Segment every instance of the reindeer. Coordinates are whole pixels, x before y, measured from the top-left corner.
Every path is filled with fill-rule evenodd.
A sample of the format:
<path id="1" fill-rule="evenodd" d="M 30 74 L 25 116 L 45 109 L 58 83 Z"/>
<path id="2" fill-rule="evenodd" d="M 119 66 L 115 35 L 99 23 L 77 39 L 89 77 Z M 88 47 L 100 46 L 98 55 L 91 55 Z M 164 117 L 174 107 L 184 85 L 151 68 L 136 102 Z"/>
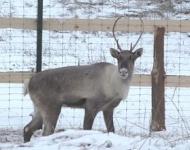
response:
<path id="1" fill-rule="evenodd" d="M 118 21 L 122 17 L 118 17 L 115 21 L 112 30 L 114 39 L 117 45 L 117 49 L 110 48 L 110 52 L 112 57 L 117 59 L 118 66 L 113 64 L 105 62 L 98 63 L 90 65 L 78 66 L 71 66 L 54 69 L 47 70 L 34 74 L 25 86 L 25 94 L 29 93 L 31 99 L 34 105 L 35 111 L 34 115 L 30 123 L 24 127 L 24 142 L 30 141 L 31 137 L 35 131 L 43 128 L 42 136 L 53 134 L 62 106 L 77 108 L 83 108 L 85 111 L 84 121 L 83 126 L 84 130 L 89 130 L 92 128 L 93 122 L 98 112 L 103 111 L 103 116 L 105 121 L 106 127 L 108 132 L 115 132 L 114 126 L 113 119 L 114 108 L 120 103 L 120 101 L 126 98 L 128 94 L 129 88 L 133 73 L 135 60 L 142 55 L 143 49 L 141 48 L 137 49 L 133 52 L 142 35 L 142 31 L 140 35 L 133 47 L 131 43 L 130 50 L 125 50 L 121 49 L 118 41 L 115 36 L 115 27 Z"/>

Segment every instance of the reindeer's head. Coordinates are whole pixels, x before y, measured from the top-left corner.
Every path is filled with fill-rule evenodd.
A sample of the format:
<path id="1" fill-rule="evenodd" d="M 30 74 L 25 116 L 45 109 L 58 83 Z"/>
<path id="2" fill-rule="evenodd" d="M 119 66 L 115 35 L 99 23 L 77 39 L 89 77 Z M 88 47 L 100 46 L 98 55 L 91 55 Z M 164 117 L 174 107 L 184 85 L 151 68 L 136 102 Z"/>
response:
<path id="1" fill-rule="evenodd" d="M 116 40 L 117 48 L 117 49 L 112 48 L 111 47 L 110 52 L 112 56 L 112 57 L 116 58 L 118 62 L 118 70 L 119 74 L 122 79 L 126 79 L 132 75 L 134 68 L 134 63 L 136 59 L 142 55 L 143 49 L 144 48 L 140 48 L 138 49 L 134 50 L 141 37 L 143 33 L 142 31 L 138 39 L 134 45 L 133 46 L 131 42 L 131 45 L 130 50 L 125 50 L 121 49 L 121 48 L 118 41 L 115 36 L 115 27 L 118 21 L 122 16 L 120 17 L 118 17 L 114 23 L 112 33 L 113 31 L 113 35 L 115 42 Z M 133 53 L 133 49 L 134 51 Z"/>

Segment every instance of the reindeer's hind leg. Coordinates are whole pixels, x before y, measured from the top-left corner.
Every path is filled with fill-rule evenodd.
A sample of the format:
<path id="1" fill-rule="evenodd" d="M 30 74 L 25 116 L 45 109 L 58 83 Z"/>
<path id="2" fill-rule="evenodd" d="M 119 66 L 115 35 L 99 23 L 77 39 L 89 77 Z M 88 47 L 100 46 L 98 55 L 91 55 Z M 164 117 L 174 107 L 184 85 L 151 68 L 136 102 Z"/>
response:
<path id="1" fill-rule="evenodd" d="M 36 130 L 41 129 L 42 129 L 42 125 L 43 123 L 42 118 L 38 110 L 36 110 L 30 123 L 25 126 L 24 129 L 24 142 L 29 142 L 31 138 L 31 137 Z"/>
<path id="2" fill-rule="evenodd" d="M 45 136 L 49 136 L 47 135 L 53 134 L 56 126 L 59 115 L 61 111 L 61 106 L 56 106 L 55 104 L 51 104 L 53 105 L 49 105 L 48 107 L 42 107 L 44 108 L 40 110 L 43 112 L 41 112 L 43 120 L 43 122 L 44 126 L 42 135 Z"/>

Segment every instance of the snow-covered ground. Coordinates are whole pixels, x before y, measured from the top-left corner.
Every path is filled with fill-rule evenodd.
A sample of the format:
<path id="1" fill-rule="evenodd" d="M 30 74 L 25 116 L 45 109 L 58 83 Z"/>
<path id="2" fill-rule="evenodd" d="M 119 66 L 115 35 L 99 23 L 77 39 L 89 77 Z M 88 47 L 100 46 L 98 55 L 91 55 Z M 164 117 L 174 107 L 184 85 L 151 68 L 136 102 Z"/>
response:
<path id="1" fill-rule="evenodd" d="M 168 138 L 167 132 L 154 133 L 150 135 L 142 136 L 138 135 L 134 136 L 123 136 L 111 133 L 104 133 L 100 131 L 93 131 L 73 130 L 67 130 L 63 132 L 58 132 L 50 136 L 46 137 L 40 137 L 32 139 L 31 142 L 24 144 L 16 144 L 8 143 L 0 144 L 0 146 L 1 150 L 7 150 L 11 149 L 18 150 L 39 150 L 43 149 L 48 150 L 189 150 L 190 148 L 190 141 L 189 137 L 186 137 L 178 139 L 172 138 Z"/>
<path id="2" fill-rule="evenodd" d="M 59 132 L 49 137 L 41 137 L 39 132 L 33 139 L 31 143 L 23 144 L 22 133 L 22 129 L 31 119 L 29 115 L 32 111 L 32 105 L 28 96 L 24 97 L 22 94 L 22 84 L 0 83 L 0 149 L 73 149 L 125 149 L 129 150 L 140 149 L 146 150 L 167 149 L 173 149 L 177 150 L 186 149 L 190 149 L 190 107 L 189 98 L 190 96 L 188 88 L 166 88 L 166 131 L 152 134 L 149 130 L 151 114 L 151 87 L 131 87 L 129 97 L 120 104 L 116 109 L 114 113 L 114 121 L 116 129 L 116 134 L 109 134 L 105 133 L 105 127 L 101 112 L 99 113 L 94 123 L 93 131 L 83 131 L 82 128 L 84 114 L 83 110 L 77 109 L 63 108 L 58 122 L 57 129 L 66 129 L 66 131 Z M 44 3 L 44 18 L 108 18 L 122 14 L 126 14 L 133 17 L 143 13 L 145 18 L 164 19 L 175 19 L 182 20 L 190 18 L 190 1 L 171 0 L 172 4 L 164 2 L 158 3 L 158 1 L 148 0 L 144 0 L 140 1 L 136 0 L 104 0 L 46 0 Z M 97 32 L 71 32 L 43 31 L 43 69 L 72 65 L 78 65 L 89 64 L 102 61 L 117 63 L 110 57 L 109 50 L 110 47 L 116 47 L 111 33 Z M 35 31 L 26 30 L 2 29 L 0 31 L 0 72 L 13 71 L 30 71 L 35 68 L 36 54 L 36 35 Z M 166 33 L 165 38 L 165 64 L 166 74 L 171 75 L 190 75 L 190 38 L 189 33 Z M 36 0 L 25 0 L 21 1 L 13 0 L 2 0 L 0 3 L 0 17 L 36 17 Z M 144 33 L 138 47 L 143 47 L 144 51 L 143 56 L 137 61 L 136 66 L 135 73 L 142 74 L 150 74 L 152 69 L 153 55 L 153 34 L 149 33 Z M 138 38 L 138 33 L 117 33 L 119 41 L 122 47 L 126 48 Z"/>

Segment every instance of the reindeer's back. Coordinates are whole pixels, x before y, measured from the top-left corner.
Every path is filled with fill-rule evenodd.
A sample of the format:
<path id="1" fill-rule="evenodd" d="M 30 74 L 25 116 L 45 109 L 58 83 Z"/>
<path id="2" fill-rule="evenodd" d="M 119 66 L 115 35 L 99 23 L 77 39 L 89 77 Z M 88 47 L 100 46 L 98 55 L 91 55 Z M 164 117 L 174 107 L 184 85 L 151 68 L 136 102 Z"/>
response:
<path id="1" fill-rule="evenodd" d="M 115 66 L 113 64 L 107 63 L 96 63 L 98 64 L 79 66 L 73 66 L 65 67 L 43 71 L 36 74 L 32 77 L 29 83 L 29 93 L 32 94 L 37 94 L 37 96 L 41 96 L 56 97 L 59 99 L 69 98 L 76 99 L 79 97 L 90 97 L 97 94 L 98 93 L 103 92 L 100 90 L 104 89 L 104 85 L 105 79 L 111 78 L 110 77 L 108 77 L 112 75 L 106 72 L 112 67 L 114 71 Z"/>

